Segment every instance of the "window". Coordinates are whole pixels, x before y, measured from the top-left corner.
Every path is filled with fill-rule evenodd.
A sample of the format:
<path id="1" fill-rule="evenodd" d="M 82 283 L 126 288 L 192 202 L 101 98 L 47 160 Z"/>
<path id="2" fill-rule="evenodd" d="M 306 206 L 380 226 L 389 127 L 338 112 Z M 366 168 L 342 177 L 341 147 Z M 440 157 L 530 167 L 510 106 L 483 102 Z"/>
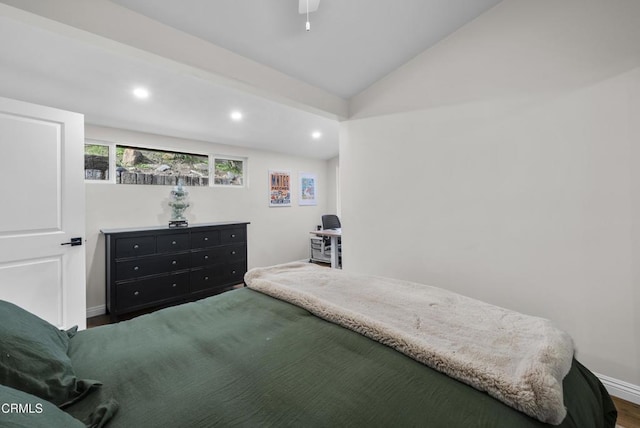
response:
<path id="1" fill-rule="evenodd" d="M 110 142 L 94 140 L 85 140 L 85 181 L 95 183 L 138 184 L 147 185 L 165 185 L 174 186 L 180 183 L 185 186 L 247 187 L 247 158 L 242 157 L 216 156 L 151 149 L 121 145 Z"/>
<path id="2" fill-rule="evenodd" d="M 225 156 L 215 156 L 214 159 L 213 172 L 214 186 L 245 187 L 245 181 L 247 158 L 236 158 Z"/>
<path id="3" fill-rule="evenodd" d="M 84 160 L 85 176 L 85 180 L 98 181 L 109 181 L 110 163 L 110 149 L 109 145 L 95 142 L 85 143 Z"/>
<path id="4" fill-rule="evenodd" d="M 117 145 L 116 154 L 115 182 L 119 184 L 171 185 L 181 183 L 186 186 L 209 186 L 209 157 L 205 155 L 147 149 Z"/>

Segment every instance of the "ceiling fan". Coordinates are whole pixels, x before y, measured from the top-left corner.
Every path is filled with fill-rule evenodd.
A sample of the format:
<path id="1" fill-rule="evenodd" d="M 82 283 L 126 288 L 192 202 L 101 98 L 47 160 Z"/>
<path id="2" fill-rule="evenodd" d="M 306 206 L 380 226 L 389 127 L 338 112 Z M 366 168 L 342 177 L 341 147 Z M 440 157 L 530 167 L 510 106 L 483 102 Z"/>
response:
<path id="1" fill-rule="evenodd" d="M 309 13 L 314 12 L 318 9 L 319 4 L 320 0 L 299 0 L 299 13 L 307 15 L 306 27 L 306 31 L 310 31 Z"/>

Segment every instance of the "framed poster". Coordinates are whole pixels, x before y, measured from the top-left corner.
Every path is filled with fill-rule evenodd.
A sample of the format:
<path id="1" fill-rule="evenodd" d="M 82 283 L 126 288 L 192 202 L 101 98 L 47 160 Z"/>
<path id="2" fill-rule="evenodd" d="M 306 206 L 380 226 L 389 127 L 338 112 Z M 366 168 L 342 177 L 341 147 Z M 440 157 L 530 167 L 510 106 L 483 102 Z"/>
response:
<path id="1" fill-rule="evenodd" d="M 299 205 L 303 206 L 304 205 L 310 206 L 313 205 L 317 205 L 317 179 L 315 174 L 303 173 L 299 173 Z"/>
<path id="2" fill-rule="evenodd" d="M 291 206 L 291 175 L 289 171 L 275 171 L 269 170 L 269 191 L 270 195 L 269 204 L 270 207 L 278 207 Z"/>

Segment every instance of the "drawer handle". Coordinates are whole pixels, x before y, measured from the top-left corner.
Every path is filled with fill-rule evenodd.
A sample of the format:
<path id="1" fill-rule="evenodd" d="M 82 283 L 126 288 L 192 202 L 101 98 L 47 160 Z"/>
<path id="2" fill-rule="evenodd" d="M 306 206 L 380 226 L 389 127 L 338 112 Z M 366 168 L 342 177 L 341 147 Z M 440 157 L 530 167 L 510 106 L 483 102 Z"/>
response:
<path id="1" fill-rule="evenodd" d="M 172 245 L 176 245 L 178 243 L 176 241 L 172 241 Z"/>
<path id="2" fill-rule="evenodd" d="M 204 278 L 205 281 L 208 281 L 209 279 L 208 275 L 207 277 L 206 275 Z"/>
<path id="3" fill-rule="evenodd" d="M 134 271 L 138 271 L 139 269 L 138 265 L 137 267 L 136 265 L 133 269 Z"/>
<path id="4" fill-rule="evenodd" d="M 133 244 L 133 249 L 138 249 L 139 247 L 138 243 L 137 245 L 136 243 L 134 246 Z"/>
<path id="5" fill-rule="evenodd" d="M 235 238 L 236 236 L 237 235 L 233 234 L 232 233 L 231 238 Z"/>
<path id="6" fill-rule="evenodd" d="M 177 287 L 177 285 L 178 284 L 174 283 L 172 285 L 173 288 Z"/>
<path id="7" fill-rule="evenodd" d="M 134 296 L 138 296 L 139 295 L 139 291 L 135 291 L 134 294 Z"/>
<path id="8" fill-rule="evenodd" d="M 175 261 L 174 259 L 172 262 L 172 265 L 176 265 L 177 263 L 176 259 Z"/>
<path id="9" fill-rule="evenodd" d="M 234 270 L 233 269 L 232 274 L 236 274 L 236 271 Z"/>
<path id="10" fill-rule="evenodd" d="M 208 241 L 210 239 L 208 237 L 204 237 L 204 241 Z"/>
<path id="11" fill-rule="evenodd" d="M 206 260 L 210 257 L 207 255 L 205 255 L 204 258 Z"/>
<path id="12" fill-rule="evenodd" d="M 231 252 L 232 255 L 235 255 L 236 253 L 235 249 L 234 251 Z"/>

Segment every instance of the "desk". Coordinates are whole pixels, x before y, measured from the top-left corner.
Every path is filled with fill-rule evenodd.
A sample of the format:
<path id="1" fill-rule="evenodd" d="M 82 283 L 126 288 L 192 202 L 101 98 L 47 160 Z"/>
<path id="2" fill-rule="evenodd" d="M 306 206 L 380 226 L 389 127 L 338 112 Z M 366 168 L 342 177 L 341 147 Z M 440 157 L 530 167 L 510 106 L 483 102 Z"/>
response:
<path id="1" fill-rule="evenodd" d="M 341 229 L 324 229 L 320 230 L 317 230 L 309 233 L 319 236 L 327 236 L 331 238 L 331 268 L 339 268 L 340 266 L 338 260 L 339 255 L 338 246 L 338 240 L 341 236 Z"/>

